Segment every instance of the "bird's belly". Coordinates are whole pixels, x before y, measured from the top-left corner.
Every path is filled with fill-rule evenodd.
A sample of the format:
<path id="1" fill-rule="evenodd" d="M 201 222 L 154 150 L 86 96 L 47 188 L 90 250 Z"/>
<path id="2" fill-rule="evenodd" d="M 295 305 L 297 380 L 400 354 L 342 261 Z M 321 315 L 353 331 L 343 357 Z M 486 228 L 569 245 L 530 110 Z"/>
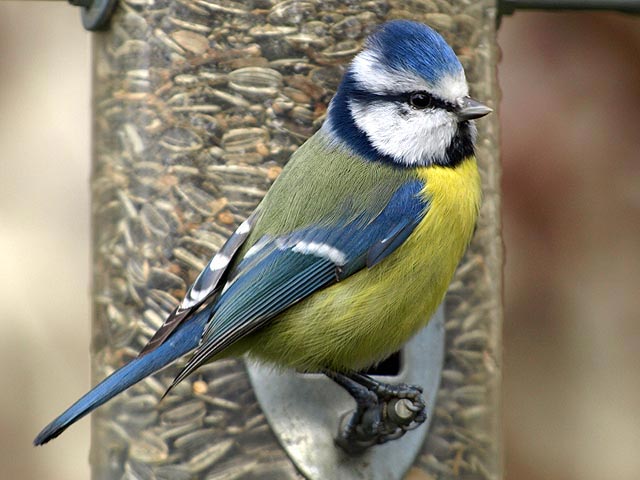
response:
<path id="1" fill-rule="evenodd" d="M 468 185 L 456 185 L 451 178 L 444 178 L 439 189 L 439 172 L 429 171 L 427 184 L 429 188 L 423 194 L 430 196 L 431 205 L 423 220 L 403 244 L 387 258 L 371 269 L 365 269 L 330 287 L 315 293 L 276 317 L 268 327 L 242 341 L 235 352 L 245 351 L 261 360 L 306 371 L 328 369 L 341 371 L 362 369 L 383 359 L 398 349 L 427 322 L 443 299 L 454 272 L 470 240 L 476 220 L 479 197 L 476 166 L 474 161 L 470 164 L 471 175 L 452 178 L 460 183 L 468 182 L 471 176 L 471 191 L 463 189 Z M 449 171 L 444 171 L 444 175 L 452 176 Z"/>
<path id="2" fill-rule="evenodd" d="M 319 292 L 292 307 L 275 319 L 255 340 L 250 343 L 249 352 L 260 359 L 306 371 L 317 371 L 322 369 L 343 370 L 361 369 L 381 360 L 398 349 L 426 323 L 441 301 L 443 297 L 453 272 L 444 262 L 426 262 L 413 259 L 408 251 L 398 251 L 397 263 L 392 263 L 393 255 L 372 270 L 364 270 L 337 284 Z M 407 245 L 403 250 L 417 248 Z"/>

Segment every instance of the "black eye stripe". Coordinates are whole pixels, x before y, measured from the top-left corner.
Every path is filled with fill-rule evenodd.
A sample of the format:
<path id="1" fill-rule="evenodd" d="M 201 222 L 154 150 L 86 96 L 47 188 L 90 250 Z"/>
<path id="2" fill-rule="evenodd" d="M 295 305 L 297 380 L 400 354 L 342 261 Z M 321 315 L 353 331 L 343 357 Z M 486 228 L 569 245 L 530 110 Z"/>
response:
<path id="1" fill-rule="evenodd" d="M 380 101 L 387 101 L 400 103 L 409 105 L 414 109 L 419 109 L 410 103 L 411 96 L 419 94 L 429 98 L 429 106 L 424 108 L 438 108 L 453 112 L 456 110 L 456 106 L 452 103 L 432 95 L 425 91 L 408 92 L 399 94 L 379 94 L 360 90 L 352 92 L 352 95 L 355 100 L 366 103 Z"/>
<path id="2" fill-rule="evenodd" d="M 440 108 L 449 111 L 454 111 L 455 106 L 451 103 L 428 93 L 424 91 L 416 91 L 404 95 L 404 98 L 399 101 L 404 101 L 415 108 Z"/>

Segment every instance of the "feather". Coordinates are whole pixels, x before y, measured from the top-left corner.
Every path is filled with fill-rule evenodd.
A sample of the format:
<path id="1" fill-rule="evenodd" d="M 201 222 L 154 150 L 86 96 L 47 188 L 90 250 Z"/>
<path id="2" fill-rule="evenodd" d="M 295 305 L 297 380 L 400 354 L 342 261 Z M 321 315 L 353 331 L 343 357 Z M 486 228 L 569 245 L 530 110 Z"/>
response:
<path id="1" fill-rule="evenodd" d="M 314 292 L 337 282 L 367 266 L 372 267 L 390 255 L 408 237 L 427 211 L 428 203 L 419 195 L 425 185 L 420 181 L 414 180 L 404 184 L 395 192 L 384 209 L 372 219 L 365 213 L 353 220 L 342 220 L 331 226 L 310 226 L 281 236 L 268 239 L 260 250 L 252 254 L 249 263 L 240 262 L 238 272 L 234 272 L 234 278 L 227 286 L 212 308 L 212 317 L 204 331 L 200 346 L 174 381 L 171 388 L 204 363 L 240 339 L 261 328 L 277 315 Z"/>
<path id="2" fill-rule="evenodd" d="M 138 357 L 106 378 L 92 389 L 43 429 L 34 440 L 34 445 L 41 445 L 60 435 L 66 428 L 104 403 L 126 389 L 155 372 L 161 369 L 196 347 L 202 330 L 208 318 L 206 312 L 199 312 L 188 319 L 182 325 L 169 339 L 152 351 L 142 357 Z"/>
<path id="3" fill-rule="evenodd" d="M 219 289 L 221 282 L 227 271 L 235 255 L 248 237 L 258 218 L 257 209 L 242 223 L 200 273 L 196 280 L 190 287 L 180 305 L 175 308 L 141 351 L 139 357 L 147 354 L 163 344 L 170 335 L 175 331 L 178 326 L 204 303 L 213 297 Z"/>

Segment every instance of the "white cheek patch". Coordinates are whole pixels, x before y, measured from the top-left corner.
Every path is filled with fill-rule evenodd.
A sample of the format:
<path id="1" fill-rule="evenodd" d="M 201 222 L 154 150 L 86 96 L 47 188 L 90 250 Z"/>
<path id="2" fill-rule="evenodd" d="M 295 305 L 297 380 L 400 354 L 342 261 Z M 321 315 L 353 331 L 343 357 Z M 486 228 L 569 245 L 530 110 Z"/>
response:
<path id="1" fill-rule="evenodd" d="M 325 243 L 299 241 L 292 249 L 292 251 L 297 253 L 314 255 L 331 261 L 338 266 L 344 265 L 346 261 L 346 256 L 344 252 L 332 246 Z"/>
<path id="2" fill-rule="evenodd" d="M 359 129 L 365 133 L 373 146 L 380 152 L 393 158 L 399 163 L 407 165 L 424 165 L 433 163 L 438 159 L 443 158 L 457 130 L 457 121 L 454 115 L 448 111 L 439 109 L 429 110 L 413 110 L 406 114 L 401 111 L 401 106 L 387 102 L 378 102 L 367 104 L 351 101 L 349 105 L 355 122 Z"/>

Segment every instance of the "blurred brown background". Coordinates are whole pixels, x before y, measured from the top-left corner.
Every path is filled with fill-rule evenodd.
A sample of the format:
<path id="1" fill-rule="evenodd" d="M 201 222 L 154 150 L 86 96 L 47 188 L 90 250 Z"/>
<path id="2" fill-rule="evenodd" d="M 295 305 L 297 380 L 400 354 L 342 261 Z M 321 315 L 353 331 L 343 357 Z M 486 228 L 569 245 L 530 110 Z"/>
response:
<path id="1" fill-rule="evenodd" d="M 499 71 L 503 94 L 501 107 L 504 204 L 504 236 L 506 247 L 505 309 L 504 404 L 507 479 L 513 480 L 634 480 L 640 477 L 640 321 L 640 254 L 640 18 L 615 14 L 521 13 L 503 20 L 499 37 L 504 56 Z M 0 219 L 0 379 L 0 478 L 72 480 L 88 478 L 89 421 L 83 420 L 46 448 L 31 448 L 31 440 L 38 430 L 89 386 L 89 240 L 88 225 L 90 36 L 81 29 L 79 13 L 64 2 L 13 2 L 0 2 Z"/>

